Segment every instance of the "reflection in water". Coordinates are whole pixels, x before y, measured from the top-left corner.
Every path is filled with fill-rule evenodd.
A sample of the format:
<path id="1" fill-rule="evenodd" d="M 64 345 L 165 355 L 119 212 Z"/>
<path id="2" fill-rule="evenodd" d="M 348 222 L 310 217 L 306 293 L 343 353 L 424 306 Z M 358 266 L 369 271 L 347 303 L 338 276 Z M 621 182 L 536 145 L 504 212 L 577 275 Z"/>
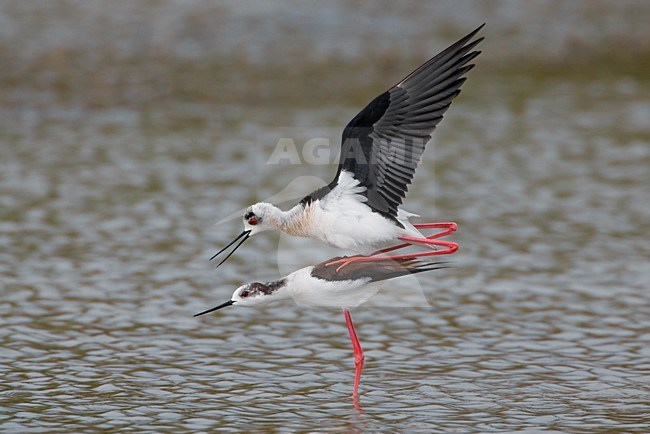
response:
<path id="1" fill-rule="evenodd" d="M 0 337 L 0 427 L 3 432 L 83 430 L 204 431 L 217 429 L 311 431 L 512 431 L 543 427 L 556 431 L 597 430 L 647 431 L 650 298 L 647 292 L 650 208 L 648 73 L 640 69 L 574 74 L 560 70 L 523 74 L 520 63 L 493 68 L 500 53 L 490 50 L 491 34 L 481 61 L 427 151 L 405 207 L 436 219 L 458 221 L 460 250 L 453 258 L 453 268 L 417 280 L 420 289 L 411 292 L 413 281 L 386 285 L 374 304 L 353 311 L 366 356 L 358 412 L 349 400 L 353 376 L 352 354 L 338 310 L 301 308 L 286 302 L 253 311 L 240 309 L 199 322 L 191 314 L 230 295 L 242 281 L 276 279 L 284 266 L 290 271 L 335 255 L 318 244 L 294 246 L 272 235 L 252 239 L 218 271 L 206 260 L 242 226 L 239 219 L 212 229 L 211 224 L 248 204 L 272 196 L 300 175 L 329 180 L 331 165 L 264 165 L 287 125 L 320 135 L 324 124 L 341 126 L 376 89 L 383 89 L 394 72 L 365 63 L 309 71 L 298 58 L 278 76 L 241 64 L 235 74 L 215 75 L 179 69 L 164 80 L 180 82 L 178 90 L 165 96 L 141 94 L 149 77 L 158 84 L 156 70 L 123 65 L 69 85 L 52 68 L 46 81 L 4 80 L 0 116 L 0 272 L 3 276 Z M 313 78 L 331 93 L 317 109 L 309 92 L 287 95 L 286 87 L 301 89 Z M 228 103 L 211 95 L 193 100 L 192 83 L 217 87 Z M 126 80 L 124 101 L 111 99 L 112 78 Z M 75 91 L 81 83 L 90 89 L 85 100 Z M 291 40 L 311 39 L 288 28 Z M 350 88 L 333 86 L 344 77 Z"/>

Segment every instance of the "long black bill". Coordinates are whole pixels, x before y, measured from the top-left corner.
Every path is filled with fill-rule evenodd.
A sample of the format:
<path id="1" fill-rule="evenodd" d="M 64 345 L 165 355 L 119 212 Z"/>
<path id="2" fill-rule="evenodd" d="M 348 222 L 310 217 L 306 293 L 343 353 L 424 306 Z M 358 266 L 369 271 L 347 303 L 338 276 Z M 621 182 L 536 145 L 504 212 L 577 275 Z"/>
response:
<path id="1" fill-rule="evenodd" d="M 230 300 L 220 305 L 204 311 L 193 315 L 193 317 L 195 317 L 210 313 L 215 311 L 224 307 L 230 306 L 234 304 L 234 300 Z"/>
<path id="2" fill-rule="evenodd" d="M 249 237 L 251 232 L 250 230 L 245 230 L 226 246 L 210 258 L 210 262 L 212 260 L 225 251 L 239 240 L 242 239 L 227 256 L 218 264 L 216 268 L 217 268 L 227 260 Z"/>

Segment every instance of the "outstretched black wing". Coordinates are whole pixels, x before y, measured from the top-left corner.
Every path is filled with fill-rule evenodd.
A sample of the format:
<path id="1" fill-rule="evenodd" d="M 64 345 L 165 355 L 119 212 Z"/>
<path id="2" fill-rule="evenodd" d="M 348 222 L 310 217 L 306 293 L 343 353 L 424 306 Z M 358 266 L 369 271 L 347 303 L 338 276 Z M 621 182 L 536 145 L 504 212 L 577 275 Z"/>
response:
<path id="1" fill-rule="evenodd" d="M 467 64 L 481 52 L 472 50 L 483 38 L 471 41 L 483 26 L 481 26 L 431 59 L 390 89 L 376 98 L 350 121 L 343 132 L 342 147 L 338 172 L 333 182 L 305 199 L 310 200 L 315 195 L 323 195 L 335 186 L 342 170 L 349 171 L 366 188 L 367 204 L 375 211 L 397 222 L 397 210 L 405 196 L 423 152 L 432 132 L 440 121 L 453 100 L 460 92 L 460 88 L 465 80 L 463 76 L 475 65 Z"/>

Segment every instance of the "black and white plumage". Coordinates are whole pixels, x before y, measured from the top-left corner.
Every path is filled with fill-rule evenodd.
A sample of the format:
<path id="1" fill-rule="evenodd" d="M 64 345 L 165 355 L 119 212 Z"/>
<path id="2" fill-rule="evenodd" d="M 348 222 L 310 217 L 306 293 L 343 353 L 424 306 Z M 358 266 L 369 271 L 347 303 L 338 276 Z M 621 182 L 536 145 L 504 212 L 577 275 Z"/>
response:
<path id="1" fill-rule="evenodd" d="M 343 309 L 355 357 L 355 374 L 353 394 L 355 398 L 354 405 L 358 407 L 358 390 L 365 357 L 348 309 L 364 303 L 379 291 L 379 282 L 403 276 L 444 268 L 445 263 L 429 262 L 415 259 L 395 261 L 389 258 L 368 262 L 354 262 L 338 271 L 327 264 L 346 258 L 337 257 L 316 265 L 303 268 L 294 272 L 279 280 L 265 283 L 257 282 L 245 284 L 236 289 L 229 300 L 217 306 L 194 315 L 201 316 L 229 306 L 251 307 L 290 298 L 300 305 L 339 307 Z"/>
<path id="2" fill-rule="evenodd" d="M 217 256 L 237 241 L 241 240 L 221 264 L 251 235 L 267 230 L 279 230 L 290 235 L 316 238 L 329 245 L 364 254 L 368 253 L 404 235 L 419 238 L 424 236 L 408 221 L 412 214 L 400 209 L 428 141 L 466 79 L 464 75 L 475 65 L 469 63 L 481 52 L 474 49 L 484 38 L 472 40 L 483 26 L 475 30 L 435 56 L 388 90 L 377 97 L 348 123 L 343 132 L 340 161 L 336 175 L 332 182 L 308 195 L 289 211 L 283 211 L 268 203 L 257 203 L 248 208 L 244 215 L 244 230 L 239 237 L 213 257 Z"/>
<path id="3" fill-rule="evenodd" d="M 471 51 L 483 38 L 469 42 L 483 26 L 481 26 L 421 66 L 390 89 L 377 97 L 350 121 L 343 131 L 342 146 L 338 171 L 333 181 L 305 198 L 302 202 L 310 202 L 324 197 L 337 185 L 342 171 L 350 172 L 366 190 L 362 193 L 367 199 L 366 205 L 374 211 L 397 221 L 398 208 L 402 203 L 427 143 L 431 139 L 431 135 L 456 96 L 460 93 L 460 88 L 466 79 L 464 75 L 475 66 L 468 63 L 479 55 L 481 51 Z"/>
<path id="4" fill-rule="evenodd" d="M 415 260 L 397 260 L 386 259 L 370 262 L 352 263 L 338 271 L 327 264 L 344 258 L 338 257 L 318 264 L 300 269 L 276 281 L 264 283 L 258 282 L 248 283 L 237 288 L 229 301 L 195 315 L 200 316 L 230 305 L 249 307 L 289 298 L 301 305 L 336 307 L 347 309 L 361 305 L 377 293 L 380 288 L 375 283 L 408 275 L 445 268 L 445 263 Z"/>

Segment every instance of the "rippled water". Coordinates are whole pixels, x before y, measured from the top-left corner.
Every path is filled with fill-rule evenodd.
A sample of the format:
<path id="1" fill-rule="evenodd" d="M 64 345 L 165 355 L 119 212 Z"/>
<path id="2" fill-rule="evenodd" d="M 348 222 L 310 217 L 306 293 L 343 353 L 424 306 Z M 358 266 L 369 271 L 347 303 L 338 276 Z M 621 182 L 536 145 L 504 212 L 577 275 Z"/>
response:
<path id="1" fill-rule="evenodd" d="M 462 245 L 451 268 L 420 276 L 417 283 L 391 283 L 373 303 L 352 312 L 367 357 L 360 388 L 360 413 L 352 404 L 353 358 L 342 313 L 333 309 L 300 309 L 288 302 L 252 310 L 229 308 L 209 317 L 192 318 L 192 314 L 225 300 L 242 281 L 269 279 L 326 257 L 332 252 L 269 234 L 253 238 L 217 272 L 206 259 L 241 230 L 239 220 L 212 227 L 213 223 L 251 203 L 274 195 L 301 175 L 327 180 L 334 173 L 331 164 L 266 164 L 280 138 L 294 138 L 298 147 L 310 137 L 330 137 L 335 148 L 339 130 L 361 105 L 409 69 L 373 75 L 372 86 L 355 78 L 363 93 L 334 92 L 333 101 L 316 108 L 309 96 L 284 98 L 294 83 L 244 67 L 239 76 L 218 75 L 215 85 L 228 101 L 187 101 L 185 93 L 144 106 L 130 103 L 92 106 L 57 100 L 41 89 L 18 90 L 4 83 L 15 103 L 0 106 L 0 274 L 3 278 L 0 311 L 0 430 L 4 432 L 50 431 L 205 431 L 221 428 L 249 431 L 519 431 L 526 430 L 647 432 L 650 425 L 650 242 L 650 82 L 646 73 L 618 70 L 589 74 L 500 68 L 487 44 L 479 64 L 437 132 L 405 206 L 433 220 L 456 220 L 461 228 L 453 238 Z M 350 71 L 321 70 L 326 84 L 349 78 Z M 299 196 L 310 189 L 299 181 L 286 195 Z M 259 94 L 263 104 L 245 102 Z M 366 63 L 348 68 L 368 71 Z M 254 89 L 241 90 L 244 78 Z"/>

